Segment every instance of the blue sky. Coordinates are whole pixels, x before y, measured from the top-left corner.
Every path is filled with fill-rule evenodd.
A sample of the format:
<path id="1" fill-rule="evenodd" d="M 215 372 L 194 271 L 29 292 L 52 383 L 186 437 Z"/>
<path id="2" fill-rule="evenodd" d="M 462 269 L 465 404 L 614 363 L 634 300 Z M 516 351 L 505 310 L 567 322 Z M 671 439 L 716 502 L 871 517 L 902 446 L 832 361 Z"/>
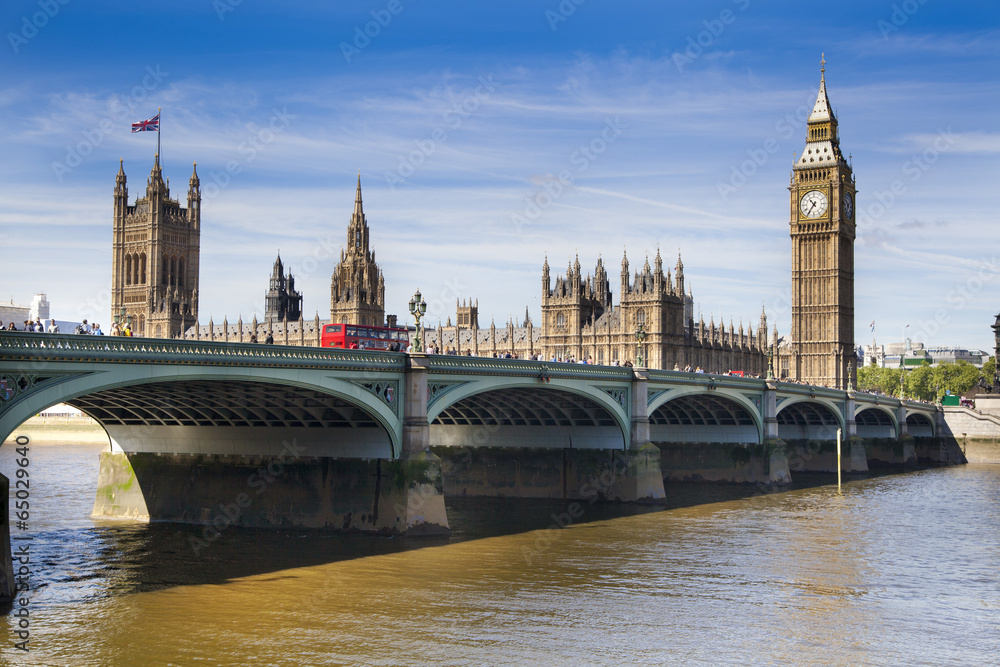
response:
<path id="1" fill-rule="evenodd" d="M 417 286 L 428 300 L 431 322 L 453 316 L 456 298 L 479 299 L 481 324 L 540 316 L 540 268 L 546 256 L 557 274 L 578 254 L 586 273 L 603 257 L 617 304 L 621 258 L 626 247 L 632 273 L 659 249 L 669 267 L 683 254 L 686 278 L 705 321 L 757 322 L 762 304 L 783 335 L 790 331 L 789 171 L 805 142 L 805 118 L 816 97 L 821 52 L 826 54 L 828 91 L 840 124 L 843 151 L 852 156 L 858 186 L 859 234 L 856 246 L 856 340 L 888 342 L 908 334 L 932 344 L 993 348 L 989 326 L 1000 307 L 1000 235 L 996 223 L 1000 103 L 1000 7 L 994 2 L 842 2 L 835 9 L 757 0 L 705 2 L 446 2 L 408 1 L 267 3 L 233 0 L 149 4 L 38 0 L 5 3 L 0 13 L 0 258 L 0 299 L 27 303 L 35 291 L 47 291 L 56 318 L 109 320 L 112 191 L 119 158 L 124 158 L 131 199 L 143 191 L 155 150 L 155 134 L 130 134 L 129 125 L 163 110 L 163 166 L 174 196 L 183 199 L 194 160 L 204 189 L 200 309 L 202 321 L 261 315 L 269 271 L 278 251 L 295 276 L 308 315 L 329 316 L 330 277 L 345 236 L 360 168 L 373 248 L 386 276 L 387 312 L 401 315 Z"/>

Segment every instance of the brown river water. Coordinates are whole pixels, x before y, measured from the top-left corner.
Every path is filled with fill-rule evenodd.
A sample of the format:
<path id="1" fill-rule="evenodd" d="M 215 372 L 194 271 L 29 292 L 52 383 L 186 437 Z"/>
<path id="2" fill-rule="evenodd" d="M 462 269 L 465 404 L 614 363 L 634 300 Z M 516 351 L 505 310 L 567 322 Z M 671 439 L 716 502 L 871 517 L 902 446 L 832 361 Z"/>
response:
<path id="1" fill-rule="evenodd" d="M 15 648 L 18 619 L 0 616 L 0 665 L 995 665 L 1000 663 L 1000 465 L 961 466 L 847 481 L 840 493 L 831 477 L 802 479 L 813 486 L 770 494 L 751 486 L 672 486 L 667 510 L 584 504 L 575 519 L 559 501 L 447 499 L 454 535 L 448 540 L 394 539 L 297 531 L 229 530 L 197 554 L 189 539 L 202 531 L 189 525 L 94 522 L 91 517 L 100 445 L 39 445 L 30 447 L 31 516 L 26 530 L 15 530 L 15 545 L 30 544 L 31 589 L 26 596 L 30 637 L 27 652 Z M 0 447 L 0 472 L 12 478 L 17 467 L 12 446 Z"/>

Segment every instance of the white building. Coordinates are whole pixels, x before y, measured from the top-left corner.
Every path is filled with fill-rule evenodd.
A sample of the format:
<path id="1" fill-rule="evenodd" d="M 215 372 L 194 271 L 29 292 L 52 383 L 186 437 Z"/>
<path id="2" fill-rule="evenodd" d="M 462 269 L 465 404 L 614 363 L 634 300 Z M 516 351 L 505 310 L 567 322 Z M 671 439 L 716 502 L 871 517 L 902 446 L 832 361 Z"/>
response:
<path id="1" fill-rule="evenodd" d="M 864 347 L 864 362 L 866 366 L 875 366 L 885 368 L 899 368 L 901 357 L 905 367 L 910 368 L 922 365 L 926 360 L 932 367 L 942 363 L 954 363 L 958 361 L 965 361 L 979 368 L 990 358 L 991 353 L 983 350 L 941 346 L 926 347 L 921 343 L 907 339 L 902 343 L 890 343 L 886 345 L 877 345 L 873 343 Z"/>

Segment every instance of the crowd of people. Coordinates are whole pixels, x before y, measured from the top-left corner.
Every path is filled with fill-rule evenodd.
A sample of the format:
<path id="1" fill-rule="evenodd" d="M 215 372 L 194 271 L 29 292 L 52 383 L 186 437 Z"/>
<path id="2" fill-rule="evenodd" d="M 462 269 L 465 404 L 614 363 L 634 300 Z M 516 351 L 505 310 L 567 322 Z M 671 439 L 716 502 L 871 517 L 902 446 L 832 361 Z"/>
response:
<path id="1" fill-rule="evenodd" d="M 106 335 L 98 323 L 89 324 L 87 319 L 84 319 L 81 324 L 77 325 L 75 333 L 89 335 Z M 118 322 L 114 322 L 111 327 L 109 334 L 116 336 L 133 336 L 131 325 L 127 323 L 121 327 Z"/>
<path id="2" fill-rule="evenodd" d="M 10 322 L 6 328 L 2 328 L 2 322 L 0 322 L 0 330 L 56 334 L 61 332 L 55 319 L 49 320 L 47 327 L 39 317 L 33 321 L 25 320 L 22 328 L 18 328 L 14 322 Z M 89 324 L 87 318 L 75 327 L 75 334 L 96 335 L 105 335 L 99 323 Z M 116 322 L 111 325 L 110 335 L 119 336 L 133 336 L 130 323 L 121 326 Z"/>
<path id="3" fill-rule="evenodd" d="M 39 317 L 34 320 L 25 320 L 20 330 L 12 320 L 6 328 L 9 331 L 19 331 L 43 333 L 59 333 L 59 329 L 54 320 L 50 320 L 48 326 L 43 323 Z M 0 328 L 2 328 L 2 322 L 0 322 Z"/>

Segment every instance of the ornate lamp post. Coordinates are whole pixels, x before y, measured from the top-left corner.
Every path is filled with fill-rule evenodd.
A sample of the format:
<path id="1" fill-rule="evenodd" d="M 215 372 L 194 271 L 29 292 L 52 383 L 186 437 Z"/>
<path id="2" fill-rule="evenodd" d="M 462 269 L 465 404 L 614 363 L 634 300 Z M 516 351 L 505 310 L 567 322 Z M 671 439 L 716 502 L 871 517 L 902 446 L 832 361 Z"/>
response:
<path id="1" fill-rule="evenodd" d="M 420 321 L 422 316 L 426 313 L 427 305 L 423 298 L 418 288 L 409 302 L 409 311 L 415 319 L 416 325 L 416 330 L 413 343 L 414 352 L 422 352 L 423 350 L 420 335 Z"/>
<path id="2" fill-rule="evenodd" d="M 767 356 L 767 374 L 766 379 L 771 380 L 775 379 L 774 374 L 774 348 L 773 344 L 768 347 Z"/>
<path id="3" fill-rule="evenodd" d="M 647 337 L 647 333 L 645 332 L 642 324 L 639 324 L 637 331 L 634 333 L 637 341 L 636 356 L 636 367 L 641 368 L 645 366 L 644 353 L 644 343 Z"/>
<path id="4" fill-rule="evenodd" d="M 114 314 L 113 318 L 114 322 L 120 325 L 131 325 L 132 318 L 131 314 L 128 314 L 125 306 L 122 306 L 119 313 Z"/>

